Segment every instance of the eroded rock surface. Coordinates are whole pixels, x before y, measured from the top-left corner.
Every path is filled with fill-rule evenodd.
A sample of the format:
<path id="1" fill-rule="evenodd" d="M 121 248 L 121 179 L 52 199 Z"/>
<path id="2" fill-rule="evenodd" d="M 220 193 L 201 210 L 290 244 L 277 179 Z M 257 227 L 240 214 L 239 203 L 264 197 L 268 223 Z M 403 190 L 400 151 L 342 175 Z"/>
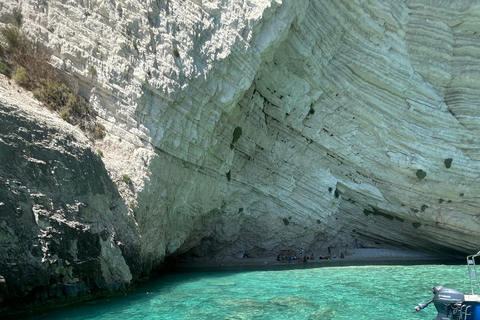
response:
<path id="1" fill-rule="evenodd" d="M 139 277 L 139 249 L 137 231 L 135 224 L 98 154 L 91 149 L 89 142 L 78 129 L 66 125 L 58 116 L 45 114 L 45 109 L 35 106 L 35 101 L 24 96 L 21 102 L 23 107 L 0 101 L 0 232 L 0 273 L 6 284 L 0 292 L 1 305 L 14 309 L 26 304 L 42 303 L 51 299 L 64 300 L 95 294 L 101 291 L 113 291 L 124 288 Z M 3 88 L 2 94 L 9 95 L 8 88 Z"/>
<path id="2" fill-rule="evenodd" d="M 139 245 L 138 273 L 148 274 L 170 256 L 184 254 L 201 258 L 221 258 L 275 254 L 280 250 L 306 248 L 324 254 L 329 245 L 339 252 L 343 247 L 391 245 L 447 254 L 478 252 L 480 233 L 478 207 L 479 146 L 480 56 L 480 7 L 476 1 L 297 1 L 127 1 L 59 1 L 4 3 L 0 8 L 2 15 L 21 8 L 24 19 L 23 30 L 51 49 L 55 66 L 76 79 L 78 89 L 92 102 L 108 132 L 106 138 L 92 146 L 105 154 L 102 159 L 92 155 L 72 158 L 79 162 L 91 161 L 87 176 L 101 172 L 101 160 L 116 186 L 105 176 L 104 183 L 90 190 L 90 184 L 98 180 L 85 177 L 84 191 L 97 197 L 99 206 L 109 207 L 117 201 L 116 189 L 124 204 L 115 206 L 121 215 L 99 209 L 98 219 L 109 225 L 108 235 L 119 234 L 116 228 L 128 228 L 131 242 Z M 50 207 L 42 205 L 43 215 L 53 215 L 60 203 L 76 204 L 77 194 L 72 188 L 70 197 L 61 198 Z M 82 205 L 66 224 L 75 230 Z M 133 180 L 130 188 L 121 179 L 125 173 Z M 51 179 L 61 179 L 61 172 L 53 174 Z M 86 234 L 102 236 L 99 229 Z M 29 200 L 32 213 L 37 202 Z M 95 67 L 96 76 L 87 71 Z M 109 221 L 114 216 L 119 226 Z"/>

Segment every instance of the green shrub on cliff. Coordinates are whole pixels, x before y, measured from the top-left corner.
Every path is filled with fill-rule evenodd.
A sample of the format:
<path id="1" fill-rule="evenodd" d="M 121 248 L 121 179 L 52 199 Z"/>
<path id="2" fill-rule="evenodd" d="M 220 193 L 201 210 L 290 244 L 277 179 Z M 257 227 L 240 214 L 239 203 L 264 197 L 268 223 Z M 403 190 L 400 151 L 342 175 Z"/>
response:
<path id="1" fill-rule="evenodd" d="M 420 169 L 418 171 L 417 169 L 416 175 L 419 180 L 420 178 L 420 180 L 425 178 L 427 174 L 426 172 Z"/>
<path id="2" fill-rule="evenodd" d="M 97 115 L 86 99 L 79 94 L 71 87 L 67 83 L 66 78 L 57 71 L 50 63 L 49 55 L 44 48 L 34 43 L 27 38 L 20 29 L 14 26 L 9 26 L 0 29 L 0 44 L 2 48 L 5 61 L 9 63 L 15 71 L 14 80 L 21 86 L 33 91 L 36 98 L 42 102 L 50 109 L 58 113 L 62 119 L 74 125 L 79 125 L 82 130 L 92 139 L 99 139 L 105 137 L 105 128 L 94 120 Z M 94 67 L 90 66 L 89 73 L 92 77 L 96 76 L 96 71 Z M 8 69 L 0 65 L 0 72 L 4 74 L 9 74 Z"/>
<path id="3" fill-rule="evenodd" d="M 18 66 L 15 74 L 13 77 L 14 80 L 21 86 L 25 88 L 29 88 L 30 86 L 30 80 L 28 76 L 27 70 L 24 67 L 20 66 Z"/>
<path id="4" fill-rule="evenodd" d="M 130 178 L 127 174 L 124 174 L 122 178 L 125 183 L 129 185 L 133 184 L 132 183 L 131 179 Z"/>
<path id="5" fill-rule="evenodd" d="M 11 73 L 10 67 L 5 63 L 0 61 L 0 73 L 8 77 L 10 77 Z"/>

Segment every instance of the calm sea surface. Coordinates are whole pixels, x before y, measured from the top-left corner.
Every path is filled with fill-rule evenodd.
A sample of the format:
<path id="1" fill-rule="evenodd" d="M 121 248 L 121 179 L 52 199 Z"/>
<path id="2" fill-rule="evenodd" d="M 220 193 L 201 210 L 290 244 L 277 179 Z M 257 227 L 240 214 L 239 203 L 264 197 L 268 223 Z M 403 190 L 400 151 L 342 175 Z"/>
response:
<path id="1" fill-rule="evenodd" d="M 319 267 L 314 268 L 300 265 L 295 268 L 273 267 L 239 267 L 227 269 L 197 270 L 168 274 L 141 284 L 138 288 L 120 297 L 94 301 L 84 304 L 53 311 L 28 319 L 146 319 L 293 319 L 354 320 L 367 319 L 372 320 L 433 319 L 436 315 L 433 304 L 418 313 L 411 312 L 418 302 L 424 302 L 433 297 L 429 289 L 436 285 L 442 285 L 468 294 L 470 289 L 466 265 L 365 266 L 337 267 Z"/>

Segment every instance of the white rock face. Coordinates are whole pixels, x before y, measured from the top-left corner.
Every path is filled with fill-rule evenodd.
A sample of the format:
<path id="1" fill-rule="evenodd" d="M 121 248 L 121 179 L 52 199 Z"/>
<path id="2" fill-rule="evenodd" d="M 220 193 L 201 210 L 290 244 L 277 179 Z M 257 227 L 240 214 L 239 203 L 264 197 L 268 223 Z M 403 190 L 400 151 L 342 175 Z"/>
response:
<path id="1" fill-rule="evenodd" d="M 324 254 L 329 244 L 341 250 L 347 242 L 351 247 L 389 244 L 439 252 L 470 252 L 479 250 L 479 194 L 480 70 L 480 5 L 475 1 L 430 1 L 274 0 L 238 1 L 218 0 L 100 1 L 37 1 L 5 2 L 0 7 L 2 15 L 21 8 L 26 32 L 51 49 L 56 65 L 74 78 L 80 91 L 91 100 L 107 130 L 107 137 L 94 146 L 103 151 L 105 165 L 118 185 L 126 204 L 133 210 L 139 231 L 144 273 L 157 266 L 168 256 L 184 253 L 219 258 L 228 256 L 259 255 L 303 247 Z M 133 179 L 134 189 L 127 188 L 120 177 L 126 173 Z M 89 76 L 89 66 L 96 68 L 97 76 Z"/>

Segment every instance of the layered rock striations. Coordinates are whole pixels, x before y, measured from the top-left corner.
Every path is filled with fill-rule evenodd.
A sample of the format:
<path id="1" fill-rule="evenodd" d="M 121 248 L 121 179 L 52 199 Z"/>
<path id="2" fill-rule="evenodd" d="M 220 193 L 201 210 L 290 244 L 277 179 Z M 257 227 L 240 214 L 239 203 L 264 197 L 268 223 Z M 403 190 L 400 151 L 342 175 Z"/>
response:
<path id="1" fill-rule="evenodd" d="M 0 115 L 2 125 L 0 129 L 0 244 L 0 272 L 3 282 L 0 298 L 3 306 L 14 308 L 33 302 L 45 302 L 51 299 L 74 298 L 124 288 L 139 277 L 140 255 L 136 223 L 126 207 L 98 154 L 92 150 L 89 142 L 79 130 L 68 126 L 57 116 L 49 114 L 24 92 L 20 96 L 8 86 L 1 88 Z"/>
<path id="2" fill-rule="evenodd" d="M 79 137 L 71 140 L 58 152 L 53 145 L 30 143 L 24 147 L 3 137 L 1 142 L 27 164 L 29 158 L 16 148 L 41 149 L 36 161 L 60 160 L 64 169 L 85 180 L 83 184 L 73 183 L 54 199 L 46 192 L 60 182 L 37 181 L 18 169 L 21 163 L 2 168 L 2 191 L 12 205 L 2 212 L 3 226 L 16 213 L 17 201 L 8 191 L 30 184 L 25 212 L 30 232 L 25 239 L 37 239 L 45 226 L 35 219 L 36 193 L 47 194 L 40 210 L 52 225 L 58 207 L 70 207 L 52 227 L 63 226 L 59 233 L 77 230 L 67 237 L 51 236 L 64 248 L 55 251 L 46 245 L 45 252 L 72 263 L 65 255 L 72 249 L 65 243 L 87 235 L 96 248 L 93 269 L 101 271 L 99 288 L 120 285 L 158 268 L 167 257 L 182 255 L 215 258 L 276 254 L 279 250 L 305 248 L 321 253 L 329 245 L 338 251 L 347 243 L 353 246 L 393 245 L 446 254 L 478 252 L 480 234 L 478 209 L 479 143 L 479 73 L 480 6 L 474 1 L 311 1 L 125 1 L 64 1 L 5 3 L 0 7 L 2 15 L 20 9 L 24 18 L 23 30 L 51 50 L 54 65 L 72 78 L 81 93 L 90 100 L 106 128 L 108 136 L 90 146 Z M 75 131 L 66 124 L 53 131 L 48 123 L 34 121 L 14 128 L 11 139 L 21 139 L 20 126 L 28 133 L 43 130 L 49 139 Z M 2 121 L 27 121 L 29 112 L 3 101 Z M 39 268 L 60 276 L 56 270 L 39 260 Z M 50 179 L 67 180 L 62 172 L 53 172 Z M 105 157 L 94 156 L 87 148 L 101 149 Z M 121 177 L 127 174 L 134 184 L 127 186 Z M 14 243 L 5 239 L 5 251 Z M 105 277 L 104 268 L 116 276 Z M 30 287 L 46 286 L 45 280 Z"/>

